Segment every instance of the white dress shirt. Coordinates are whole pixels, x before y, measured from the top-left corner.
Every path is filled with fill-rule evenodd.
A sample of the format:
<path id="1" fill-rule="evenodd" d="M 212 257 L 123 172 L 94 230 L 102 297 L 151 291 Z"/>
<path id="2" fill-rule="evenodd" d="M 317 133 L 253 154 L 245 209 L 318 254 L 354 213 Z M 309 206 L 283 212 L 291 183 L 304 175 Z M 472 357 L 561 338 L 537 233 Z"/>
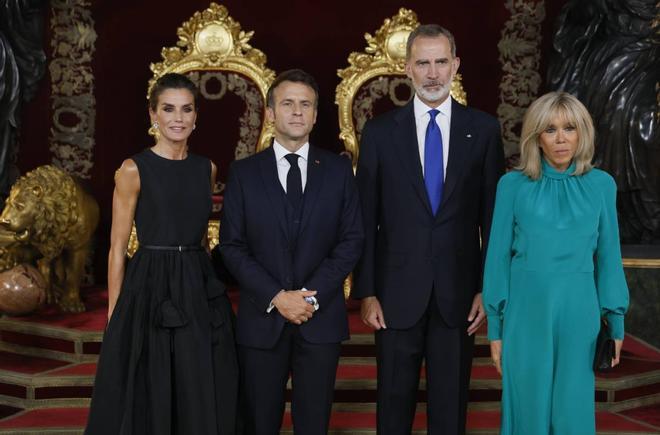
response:
<path id="1" fill-rule="evenodd" d="M 449 146 L 452 102 L 450 95 L 435 109 L 439 110 L 435 120 L 439 127 L 442 135 L 443 155 L 443 173 L 445 180 L 449 151 Z M 428 111 L 433 109 L 422 102 L 416 94 L 414 97 L 414 113 L 415 119 L 419 153 L 422 169 L 424 175 L 424 160 L 426 132 L 430 118 Z"/>
<path id="2" fill-rule="evenodd" d="M 277 164 L 278 177 L 284 192 L 286 192 L 287 176 L 291 166 L 285 156 L 292 153 L 275 140 L 273 142 L 273 148 Z M 307 179 L 307 169 L 309 149 L 309 142 L 307 142 L 297 151 L 294 153 L 300 156 L 298 160 L 298 164 L 301 173 L 302 191 L 303 193 L 305 188 Z"/>

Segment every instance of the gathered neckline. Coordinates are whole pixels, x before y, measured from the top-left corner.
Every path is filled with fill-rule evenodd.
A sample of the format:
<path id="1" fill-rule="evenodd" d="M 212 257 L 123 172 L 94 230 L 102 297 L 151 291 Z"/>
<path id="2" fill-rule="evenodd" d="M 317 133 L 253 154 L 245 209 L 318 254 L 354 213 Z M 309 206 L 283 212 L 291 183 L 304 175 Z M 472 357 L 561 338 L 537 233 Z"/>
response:
<path id="1" fill-rule="evenodd" d="M 574 174 L 576 165 L 574 161 L 572 161 L 568 168 L 564 171 L 560 172 L 548 163 L 545 158 L 542 158 L 542 165 L 543 175 L 555 179 L 566 179 Z"/>

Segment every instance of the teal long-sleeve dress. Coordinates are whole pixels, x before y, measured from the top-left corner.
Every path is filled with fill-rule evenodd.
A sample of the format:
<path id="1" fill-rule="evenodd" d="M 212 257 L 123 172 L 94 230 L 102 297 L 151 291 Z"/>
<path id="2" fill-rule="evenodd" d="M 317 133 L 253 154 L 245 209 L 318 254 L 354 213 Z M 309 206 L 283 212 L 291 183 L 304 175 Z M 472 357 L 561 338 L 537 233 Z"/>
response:
<path id="1" fill-rule="evenodd" d="M 595 168 L 580 176 L 572 175 L 575 169 L 574 163 L 564 172 L 557 171 L 543 160 L 543 176 L 535 181 L 518 171 L 509 172 L 499 181 L 484 274 L 483 300 L 488 318 L 488 340 L 502 340 L 503 384 L 501 434 L 532 435 L 554 434 L 569 435 L 595 435 L 594 375 L 592 367 L 601 314 L 607 319 L 612 338 L 622 339 L 624 335 L 623 317 L 628 305 L 628 290 L 622 266 L 616 212 L 616 184 L 610 175 Z"/>

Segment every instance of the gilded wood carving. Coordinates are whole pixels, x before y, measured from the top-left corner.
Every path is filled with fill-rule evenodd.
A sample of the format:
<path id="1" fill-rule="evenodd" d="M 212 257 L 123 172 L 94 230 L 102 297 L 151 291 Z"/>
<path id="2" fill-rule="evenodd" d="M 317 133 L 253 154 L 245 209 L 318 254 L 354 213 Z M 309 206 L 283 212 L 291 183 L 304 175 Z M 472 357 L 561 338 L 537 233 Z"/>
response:
<path id="1" fill-rule="evenodd" d="M 177 33 L 179 40 L 176 47 L 164 47 L 161 52 L 162 61 L 149 65 L 154 75 L 149 82 L 147 95 L 159 77 L 169 72 L 184 73 L 195 71 L 220 71 L 237 73 L 247 77 L 259 88 L 264 103 L 268 88 L 275 77 L 275 72 L 266 67 L 266 54 L 248 44 L 255 31 L 244 32 L 241 25 L 230 16 L 226 7 L 212 2 L 206 10 L 195 12 L 192 17 L 178 28 Z M 269 146 L 273 133 L 273 126 L 263 121 L 256 152 Z M 155 135 L 155 131 L 150 128 L 150 134 Z"/>

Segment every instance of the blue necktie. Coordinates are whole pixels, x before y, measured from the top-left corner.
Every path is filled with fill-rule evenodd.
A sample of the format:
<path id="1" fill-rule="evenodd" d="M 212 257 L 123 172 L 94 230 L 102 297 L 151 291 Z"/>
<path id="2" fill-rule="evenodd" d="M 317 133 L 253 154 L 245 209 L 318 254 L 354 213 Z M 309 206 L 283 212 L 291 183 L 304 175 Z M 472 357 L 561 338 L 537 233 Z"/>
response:
<path id="1" fill-rule="evenodd" d="M 426 131 L 424 157 L 424 173 L 425 185 L 434 216 L 436 214 L 442 200 L 442 195 L 444 179 L 443 154 L 443 150 L 442 135 L 438 125 L 435 120 L 436 115 L 440 112 L 434 108 L 428 111 L 430 118 Z"/>

